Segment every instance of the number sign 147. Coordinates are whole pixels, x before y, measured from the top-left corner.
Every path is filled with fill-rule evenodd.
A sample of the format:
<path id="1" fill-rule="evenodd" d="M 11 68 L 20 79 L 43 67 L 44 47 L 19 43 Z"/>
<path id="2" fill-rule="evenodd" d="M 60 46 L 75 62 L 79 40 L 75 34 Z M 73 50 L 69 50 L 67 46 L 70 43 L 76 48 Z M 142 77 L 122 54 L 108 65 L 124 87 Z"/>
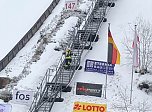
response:
<path id="1" fill-rule="evenodd" d="M 68 10 L 76 10 L 77 8 L 77 3 L 74 1 L 67 1 L 65 4 L 65 8 Z"/>

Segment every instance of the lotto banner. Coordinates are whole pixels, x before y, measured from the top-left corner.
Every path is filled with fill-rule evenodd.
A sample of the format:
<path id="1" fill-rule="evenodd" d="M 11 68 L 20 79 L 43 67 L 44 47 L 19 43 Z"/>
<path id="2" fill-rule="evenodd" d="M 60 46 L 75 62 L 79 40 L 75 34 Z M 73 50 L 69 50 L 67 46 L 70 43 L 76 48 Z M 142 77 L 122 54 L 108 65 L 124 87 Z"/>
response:
<path id="1" fill-rule="evenodd" d="M 87 59 L 85 65 L 85 71 L 88 72 L 96 72 L 106 74 L 106 72 L 107 62 L 100 61 L 92 60 Z M 115 65 L 113 64 L 108 64 L 107 74 L 110 75 L 114 75 L 114 69 Z"/>
<path id="2" fill-rule="evenodd" d="M 74 105 L 73 112 L 107 112 L 107 105 L 105 104 L 96 104 L 92 103 L 80 102 L 75 102 Z"/>

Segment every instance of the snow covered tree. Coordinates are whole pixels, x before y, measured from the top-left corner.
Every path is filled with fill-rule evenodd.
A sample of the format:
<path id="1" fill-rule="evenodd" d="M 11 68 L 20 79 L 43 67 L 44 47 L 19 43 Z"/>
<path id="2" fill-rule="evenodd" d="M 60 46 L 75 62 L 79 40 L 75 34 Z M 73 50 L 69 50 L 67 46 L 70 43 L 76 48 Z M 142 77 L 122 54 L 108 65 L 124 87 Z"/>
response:
<path id="1" fill-rule="evenodd" d="M 112 109 L 116 110 L 114 111 L 125 112 L 131 112 L 132 111 L 132 107 L 130 103 L 130 98 L 128 92 L 128 87 L 124 87 L 121 85 L 117 85 L 117 89 L 118 91 L 116 95 L 115 94 L 115 98 L 116 96 L 115 101 L 112 105 Z"/>
<path id="2" fill-rule="evenodd" d="M 140 63 L 141 70 L 145 70 L 143 71 L 147 72 L 147 69 L 151 69 L 152 67 L 152 54 L 151 56 L 152 52 L 152 25 L 147 21 L 141 18 L 137 19 L 137 30 L 140 41 L 140 51 L 139 49 L 140 53 L 139 51 L 140 60 L 141 64 Z"/>
<path id="3" fill-rule="evenodd" d="M 118 90 L 115 96 L 114 96 L 115 98 L 114 103 L 112 105 L 112 109 L 116 111 L 117 112 L 152 112 L 151 104 L 152 103 L 147 101 L 149 100 L 145 99 L 143 100 L 141 99 L 139 103 L 138 99 L 137 101 L 135 97 L 132 99 L 132 103 L 130 103 L 130 96 L 128 90 L 129 92 L 129 90 L 128 86 L 124 87 L 124 86 L 120 84 L 120 86 L 118 83 L 117 87 L 117 91 Z"/>
<path id="4" fill-rule="evenodd" d="M 143 72 L 140 74 L 143 74 L 149 71 L 146 71 L 152 69 L 152 54 L 151 56 L 152 52 L 152 27 L 151 23 L 150 23 L 142 18 L 139 17 L 135 20 L 137 21 L 132 24 L 136 25 L 137 25 L 136 29 L 137 31 L 137 35 L 139 38 L 139 43 L 138 47 L 139 51 L 138 50 L 139 58 L 139 66 L 140 72 Z M 130 60 L 131 59 L 132 59 L 133 52 L 132 45 L 134 37 L 135 30 L 133 29 L 133 25 L 131 27 L 129 24 L 129 34 L 127 32 L 126 37 L 123 43 L 125 45 L 126 49 L 126 53 L 128 54 Z M 131 36 L 132 37 L 131 39 L 127 38 Z M 130 36 L 127 35 L 129 35 L 130 33 Z"/>
<path id="5" fill-rule="evenodd" d="M 143 100 L 145 101 L 138 102 L 134 107 L 135 112 L 151 112 L 152 111 L 151 108 L 151 104 L 146 101 L 148 100 Z"/>

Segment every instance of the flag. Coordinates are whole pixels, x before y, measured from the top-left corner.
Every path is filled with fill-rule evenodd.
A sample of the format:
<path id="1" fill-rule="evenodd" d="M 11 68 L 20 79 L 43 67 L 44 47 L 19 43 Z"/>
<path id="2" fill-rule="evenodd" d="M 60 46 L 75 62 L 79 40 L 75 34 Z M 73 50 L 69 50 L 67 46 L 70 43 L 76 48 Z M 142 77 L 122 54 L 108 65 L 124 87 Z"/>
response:
<path id="1" fill-rule="evenodd" d="M 134 67 L 138 67 L 139 66 L 139 62 L 138 58 L 139 60 L 138 55 L 138 50 L 139 38 L 136 34 L 135 32 L 135 37 L 133 41 L 132 48 L 133 46 L 133 65 Z"/>
<path id="2" fill-rule="evenodd" d="M 136 46 L 139 42 L 139 36 L 137 34 L 136 38 L 134 38 L 132 46 L 133 49 L 135 44 Z"/>
<path id="3" fill-rule="evenodd" d="M 118 49 L 112 37 L 112 35 L 110 31 L 110 27 L 108 27 L 108 63 L 115 64 L 120 64 L 120 54 Z"/>

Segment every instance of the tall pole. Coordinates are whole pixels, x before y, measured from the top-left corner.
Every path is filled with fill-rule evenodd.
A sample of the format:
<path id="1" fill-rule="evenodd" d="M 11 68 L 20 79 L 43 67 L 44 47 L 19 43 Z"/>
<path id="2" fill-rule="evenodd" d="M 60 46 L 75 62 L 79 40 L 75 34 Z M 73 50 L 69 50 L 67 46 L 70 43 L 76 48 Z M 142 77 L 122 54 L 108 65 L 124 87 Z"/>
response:
<path id="1" fill-rule="evenodd" d="M 139 71 L 141 69 L 141 65 L 140 54 L 140 40 L 138 36 L 139 42 Z"/>
<path id="2" fill-rule="evenodd" d="M 132 94 L 133 88 L 132 90 L 133 86 L 132 88 L 133 84 L 133 79 L 134 67 L 134 60 L 135 62 L 134 58 L 134 54 L 135 55 L 133 50 L 133 57 L 132 70 L 131 83 L 130 98 L 130 105 L 132 102 Z M 135 35 L 134 39 L 138 38 L 137 37 L 136 30 L 137 25 L 135 25 L 135 32 L 134 37 Z M 136 44 L 138 43 L 133 43 Z M 134 46 L 136 46 L 135 44 Z M 137 40 L 136 39 L 136 41 L 137 41 Z"/>
<path id="3" fill-rule="evenodd" d="M 107 60 L 106 71 L 106 75 L 105 88 L 105 100 L 107 97 L 107 90 L 106 92 L 107 88 L 107 82 L 108 76 L 107 78 L 108 72 L 108 58 Z M 107 55 L 107 57 L 108 57 L 108 56 Z"/>
<path id="4" fill-rule="evenodd" d="M 132 93 L 133 89 L 132 91 L 133 79 L 133 68 L 134 68 L 132 64 L 132 72 L 131 81 L 131 85 L 130 98 L 130 105 L 132 102 Z"/>
<path id="5" fill-rule="evenodd" d="M 107 85 L 108 75 L 107 77 L 108 73 L 108 50 L 107 52 L 107 60 L 106 71 L 106 75 L 105 88 L 105 100 L 107 97 Z M 110 23 L 107 24 L 109 25 L 108 28 L 110 28 Z"/>
<path id="6" fill-rule="evenodd" d="M 143 43 L 142 50 L 143 53 L 142 54 L 142 66 L 141 70 L 144 70 L 145 68 L 145 39 L 143 35 L 143 41 L 142 45 Z"/>

